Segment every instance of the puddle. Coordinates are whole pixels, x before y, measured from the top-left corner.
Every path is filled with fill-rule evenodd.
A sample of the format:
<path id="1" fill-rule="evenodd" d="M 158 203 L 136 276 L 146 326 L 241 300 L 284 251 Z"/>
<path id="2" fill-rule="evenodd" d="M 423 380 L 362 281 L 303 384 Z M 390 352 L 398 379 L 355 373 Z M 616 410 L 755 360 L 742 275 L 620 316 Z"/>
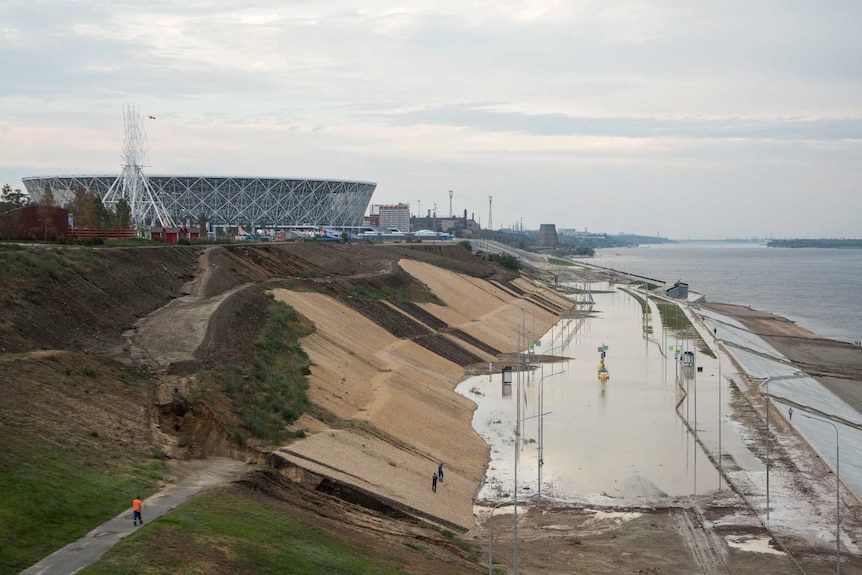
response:
<path id="1" fill-rule="evenodd" d="M 531 494 L 538 489 L 540 446 L 542 495 L 566 500 L 607 499 L 648 503 L 666 495 L 675 496 L 703 493 L 719 488 L 719 475 L 677 412 L 677 403 L 684 418 L 697 430 L 708 447 L 715 443 L 721 419 L 719 405 L 726 414 L 727 390 L 719 402 L 718 361 L 701 351 L 698 339 L 689 339 L 692 332 L 663 326 L 654 304 L 649 325 L 644 326 L 642 301 L 620 290 L 607 293 L 594 287 L 594 316 L 579 320 L 563 320 L 541 338 L 535 354 L 563 355 L 575 359 L 553 364 L 549 362 L 528 372 L 513 374 L 512 392 L 505 394 L 500 374 L 466 378 L 457 389 L 478 404 L 472 425 L 491 447 L 491 460 L 485 483 L 479 492 L 479 499 L 500 500 L 512 498 L 515 490 L 515 424 L 518 419 L 516 397 L 520 396 L 521 439 L 518 452 L 517 482 L 519 497 Z M 707 366 L 699 373 L 693 365 L 683 378 L 672 350 L 692 351 L 695 365 Z M 610 376 L 603 382 L 598 376 L 601 346 L 607 346 L 604 360 Z M 724 440 L 733 443 L 730 432 Z M 534 356 L 533 366 L 541 364 Z"/>
<path id="2" fill-rule="evenodd" d="M 725 539 L 729 546 L 733 548 L 745 551 L 770 554 L 785 555 L 783 551 L 770 547 L 770 538 L 747 536 L 726 536 Z"/>

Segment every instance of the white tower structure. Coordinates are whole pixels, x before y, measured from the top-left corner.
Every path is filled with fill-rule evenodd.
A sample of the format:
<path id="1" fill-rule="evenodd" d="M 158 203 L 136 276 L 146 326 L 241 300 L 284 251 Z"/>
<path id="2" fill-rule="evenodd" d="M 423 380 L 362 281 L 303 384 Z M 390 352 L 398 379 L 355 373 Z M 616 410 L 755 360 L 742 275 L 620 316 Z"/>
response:
<path id="1" fill-rule="evenodd" d="M 453 196 L 454 192 L 451 190 L 449 190 L 449 200 L 450 198 L 449 207 L 449 219 L 453 218 Z"/>
<path id="2" fill-rule="evenodd" d="M 492 203 L 493 197 L 489 195 L 489 208 L 488 229 L 492 231 Z"/>
<path id="3" fill-rule="evenodd" d="M 115 209 L 118 201 L 122 198 L 128 203 L 134 225 L 138 228 L 148 222 L 152 225 L 161 225 L 167 227 L 175 227 L 175 223 L 158 196 L 150 185 L 143 170 L 148 154 L 145 130 L 140 116 L 134 106 L 127 105 L 124 110 L 125 138 L 122 151 L 123 165 L 122 171 L 104 196 L 103 203 L 108 208 Z"/>

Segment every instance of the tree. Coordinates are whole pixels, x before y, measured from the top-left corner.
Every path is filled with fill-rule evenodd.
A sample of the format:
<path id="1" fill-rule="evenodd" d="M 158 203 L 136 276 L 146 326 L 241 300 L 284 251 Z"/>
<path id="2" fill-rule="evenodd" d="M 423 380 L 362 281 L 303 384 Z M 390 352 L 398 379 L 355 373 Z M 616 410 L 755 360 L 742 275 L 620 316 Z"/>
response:
<path id="1" fill-rule="evenodd" d="M 79 185 L 75 190 L 74 195 L 67 208 L 73 215 L 73 219 L 77 227 L 88 228 L 96 228 L 100 227 L 102 220 L 102 209 L 101 201 L 96 195 Z"/>
<path id="2" fill-rule="evenodd" d="M 57 205 L 53 191 L 50 185 L 46 184 L 44 188 L 43 194 L 38 204 L 41 206 L 45 206 L 54 207 Z"/>
<path id="3" fill-rule="evenodd" d="M 38 234 L 42 240 L 54 239 L 57 235 L 57 231 L 55 225 L 56 203 L 52 188 L 46 184 L 43 194 L 38 203 L 36 218 L 36 229 L 33 230 L 34 234 Z"/>
<path id="4" fill-rule="evenodd" d="M 5 184 L 0 191 L 0 213 L 23 207 L 30 205 L 30 198 L 28 194 L 18 189 L 13 190 L 9 184 Z"/>
<path id="5" fill-rule="evenodd" d="M 121 229 L 128 229 L 132 227 L 131 208 L 125 198 L 121 198 L 117 201 L 114 218 L 114 227 Z"/>

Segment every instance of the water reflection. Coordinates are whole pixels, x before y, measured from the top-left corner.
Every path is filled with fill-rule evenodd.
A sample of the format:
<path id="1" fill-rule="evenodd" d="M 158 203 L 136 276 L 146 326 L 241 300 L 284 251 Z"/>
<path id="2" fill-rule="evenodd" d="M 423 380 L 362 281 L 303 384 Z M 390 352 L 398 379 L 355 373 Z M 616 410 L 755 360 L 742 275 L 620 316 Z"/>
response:
<path id="1" fill-rule="evenodd" d="M 536 354 L 566 356 L 573 359 L 555 363 L 545 362 L 530 372 L 514 373 L 511 396 L 504 393 L 500 374 L 467 378 L 457 389 L 478 403 L 473 425 L 491 446 L 491 461 L 480 499 L 503 499 L 513 497 L 517 397 L 521 397 L 521 427 L 518 477 L 520 493 L 532 493 L 538 488 L 540 441 L 542 449 L 542 492 L 559 498 L 580 499 L 602 495 L 627 501 L 650 502 L 661 496 L 700 493 L 718 488 L 718 474 L 688 430 L 695 429 L 708 439 L 718 426 L 718 378 L 713 375 L 715 359 L 709 357 L 694 330 L 644 317 L 645 303 L 635 293 L 592 287 L 593 313 L 583 318 L 562 320 L 536 344 Z M 682 374 L 677 353 L 691 352 L 692 366 Z M 608 379 L 599 379 L 600 348 L 604 349 Z M 651 316 L 658 319 L 660 312 L 650 300 Z M 540 398 L 548 415 L 540 418 Z M 694 366 L 708 366 L 702 373 Z"/>

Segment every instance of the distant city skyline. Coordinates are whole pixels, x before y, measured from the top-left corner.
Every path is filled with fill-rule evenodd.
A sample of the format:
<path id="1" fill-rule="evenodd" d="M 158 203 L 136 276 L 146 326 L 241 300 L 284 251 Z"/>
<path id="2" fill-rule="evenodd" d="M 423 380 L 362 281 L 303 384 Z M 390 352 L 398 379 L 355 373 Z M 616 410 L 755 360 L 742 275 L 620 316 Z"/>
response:
<path id="1" fill-rule="evenodd" d="M 360 6 L 341 0 L 305 0 L 299 3 L 223 0 L 183 5 L 165 1 L 72 3 L 50 0 L 38 3 L 10 2 L 0 5 L 0 61 L 6 74 L 0 89 L 0 183 L 23 189 L 22 176 L 120 173 L 124 104 L 135 104 L 144 118 L 150 147 L 148 173 L 362 180 L 378 183 L 371 204 L 409 203 L 413 214 L 437 207 L 438 215 L 454 214 L 465 212 L 487 227 L 490 206 L 494 229 L 546 224 L 610 234 L 627 233 L 676 239 L 862 237 L 862 66 L 861 3 L 845 0 L 808 3 L 730 1 L 717 4 L 646 0 L 539 0 L 417 1 L 404 5 L 372 0 Z"/>

